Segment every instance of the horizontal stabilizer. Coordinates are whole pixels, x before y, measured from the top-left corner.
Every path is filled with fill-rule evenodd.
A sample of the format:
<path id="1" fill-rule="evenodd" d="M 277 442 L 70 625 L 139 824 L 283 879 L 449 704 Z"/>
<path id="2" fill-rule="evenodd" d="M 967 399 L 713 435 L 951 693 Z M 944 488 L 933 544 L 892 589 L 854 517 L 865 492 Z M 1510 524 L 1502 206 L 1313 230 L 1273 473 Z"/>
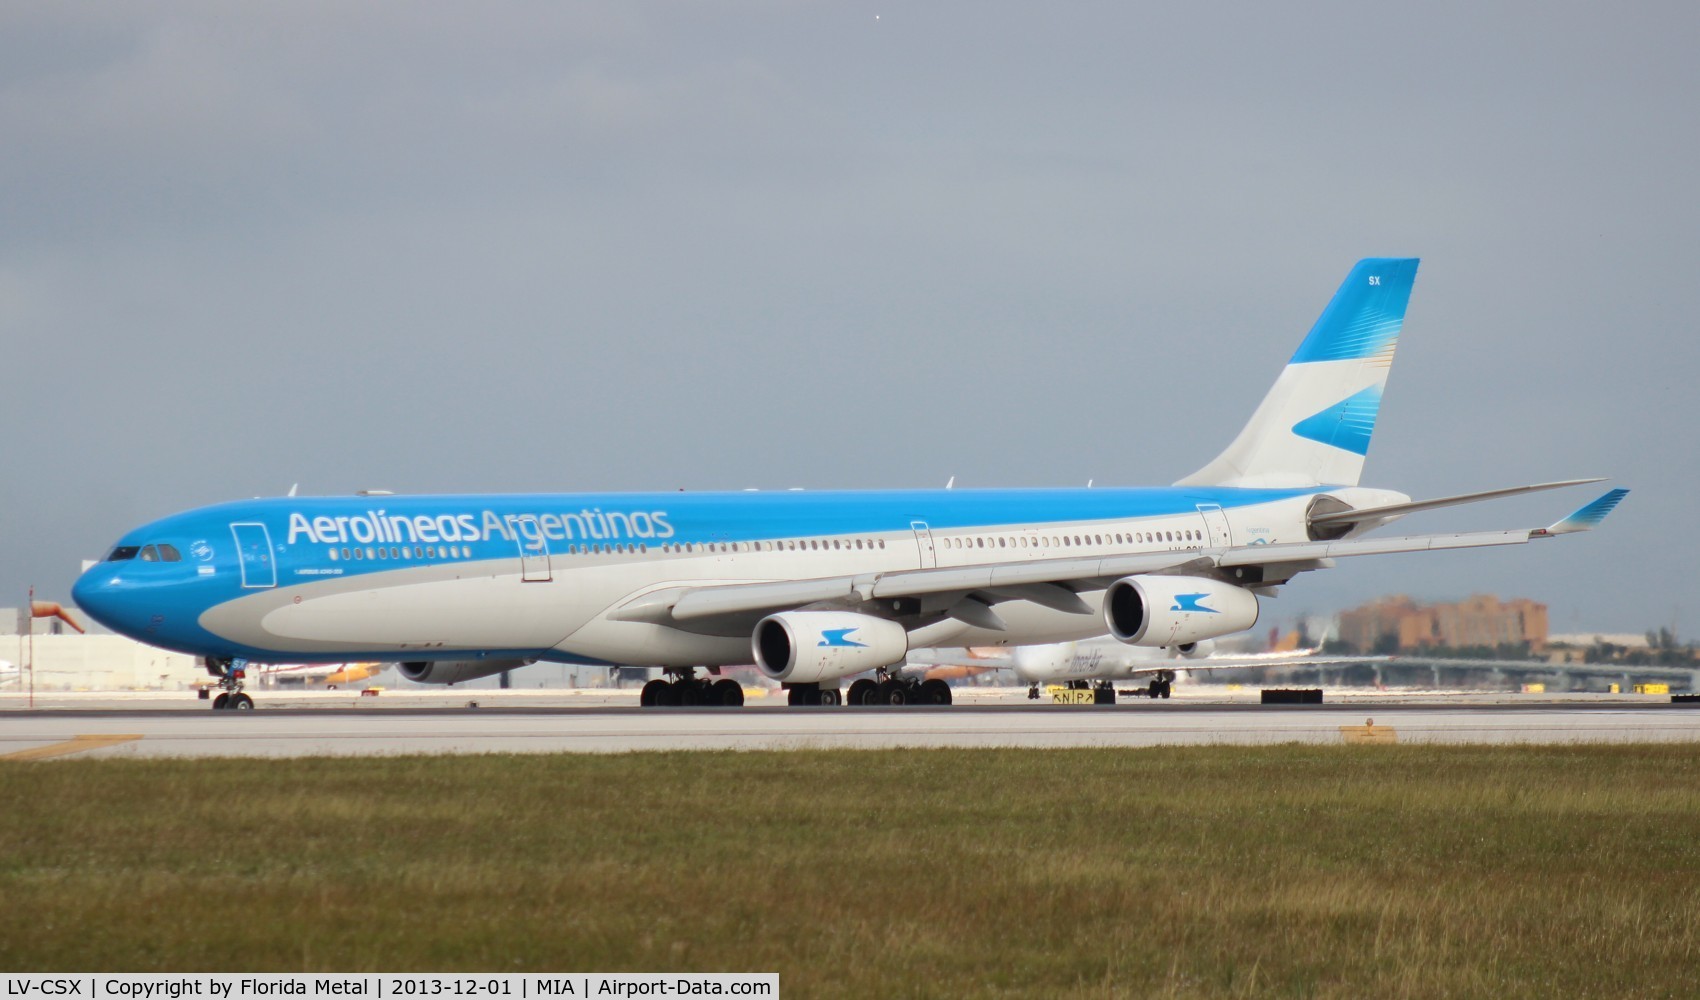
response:
<path id="1" fill-rule="evenodd" d="M 1416 512 L 1541 491 L 1599 482 L 1602 478 L 1591 478 L 1520 486 L 1426 500 L 1367 508 L 1362 508 L 1315 515 L 1310 518 L 1310 524 L 1317 525 L 1351 523 L 1403 515 Z"/>
<path id="2" fill-rule="evenodd" d="M 1590 530 L 1603 521 L 1605 517 L 1613 511 L 1630 490 L 1619 488 L 1608 492 L 1557 523 L 1535 533 L 1539 535 L 1555 535 Z"/>

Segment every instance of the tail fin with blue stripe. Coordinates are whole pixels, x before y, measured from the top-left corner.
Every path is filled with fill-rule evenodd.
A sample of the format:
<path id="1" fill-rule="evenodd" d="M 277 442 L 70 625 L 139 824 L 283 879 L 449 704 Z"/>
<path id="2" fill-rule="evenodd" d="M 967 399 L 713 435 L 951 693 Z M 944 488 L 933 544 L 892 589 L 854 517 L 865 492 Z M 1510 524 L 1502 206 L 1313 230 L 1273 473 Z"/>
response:
<path id="1" fill-rule="evenodd" d="M 1359 482 L 1417 270 L 1417 258 L 1366 258 L 1356 264 L 1251 418 L 1231 444 L 1209 464 L 1175 484 L 1245 487 L 1351 486 Z"/>

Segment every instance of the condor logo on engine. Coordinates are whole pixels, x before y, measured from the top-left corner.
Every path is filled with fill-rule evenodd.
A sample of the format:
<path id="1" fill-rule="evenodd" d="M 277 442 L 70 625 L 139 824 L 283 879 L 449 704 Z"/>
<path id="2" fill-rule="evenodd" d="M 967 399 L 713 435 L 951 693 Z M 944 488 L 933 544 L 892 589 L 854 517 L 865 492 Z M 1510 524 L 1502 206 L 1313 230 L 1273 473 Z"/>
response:
<path id="1" fill-rule="evenodd" d="M 1200 602 L 1209 597 L 1209 593 L 1174 594 L 1175 603 L 1170 611 L 1193 612 L 1216 614 L 1221 613 L 1217 610 L 1202 606 Z"/>
<path id="2" fill-rule="evenodd" d="M 859 630 L 855 628 L 822 630 L 821 634 L 822 638 L 818 645 L 820 647 L 867 648 L 864 643 L 849 640 L 848 635 Z"/>

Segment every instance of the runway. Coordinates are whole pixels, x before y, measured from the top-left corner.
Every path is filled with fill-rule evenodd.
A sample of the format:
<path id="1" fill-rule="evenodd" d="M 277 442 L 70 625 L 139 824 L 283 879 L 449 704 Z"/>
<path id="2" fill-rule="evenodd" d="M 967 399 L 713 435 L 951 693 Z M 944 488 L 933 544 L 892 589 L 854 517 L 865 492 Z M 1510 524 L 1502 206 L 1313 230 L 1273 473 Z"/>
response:
<path id="1" fill-rule="evenodd" d="M 281 708 L 239 713 L 203 709 L 81 710 L 0 713 L 0 760 L 114 757 L 280 757 L 439 754 L 983 747 L 1138 747 L 1221 744 L 1700 742 L 1700 708 L 1666 703 L 1422 704 L 1348 704 L 1309 706 L 1148 702 L 1113 706 L 963 705 L 946 708 L 782 708 L 648 710 L 614 706 L 575 708 Z"/>

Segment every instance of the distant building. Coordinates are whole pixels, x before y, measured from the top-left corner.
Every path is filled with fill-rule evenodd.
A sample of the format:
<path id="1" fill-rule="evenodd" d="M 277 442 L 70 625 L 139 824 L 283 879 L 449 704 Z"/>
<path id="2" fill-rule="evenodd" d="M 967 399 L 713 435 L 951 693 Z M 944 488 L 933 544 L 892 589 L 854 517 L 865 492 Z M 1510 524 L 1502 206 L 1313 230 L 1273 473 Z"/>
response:
<path id="1" fill-rule="evenodd" d="M 1527 645 L 1531 652 L 1540 653 L 1548 642 L 1548 608 L 1543 604 L 1525 599 L 1503 602 L 1493 595 L 1476 595 L 1458 603 L 1421 605 L 1406 595 L 1395 595 L 1340 613 L 1337 635 L 1342 642 L 1362 651 L 1411 651 L 1438 647 L 1455 648 L 1517 646 Z"/>

